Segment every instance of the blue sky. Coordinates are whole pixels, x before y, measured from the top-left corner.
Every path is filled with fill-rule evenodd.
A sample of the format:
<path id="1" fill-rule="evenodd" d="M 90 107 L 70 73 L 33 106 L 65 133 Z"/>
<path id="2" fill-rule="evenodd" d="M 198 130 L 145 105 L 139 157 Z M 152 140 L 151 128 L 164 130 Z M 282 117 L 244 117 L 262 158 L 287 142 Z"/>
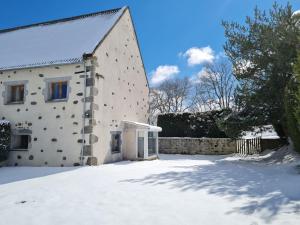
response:
<path id="1" fill-rule="evenodd" d="M 164 78 L 170 76 L 192 76 L 198 73 L 201 69 L 202 62 L 209 60 L 223 52 L 222 46 L 225 40 L 224 35 L 224 31 L 221 25 L 221 21 L 225 20 L 243 22 L 246 15 L 253 15 L 253 9 L 256 5 L 262 9 L 269 9 L 272 5 L 274 1 L 270 0 L 211 0 L 207 1 L 201 0 L 91 0 L 29 0 L 23 1 L 17 0 L 1 1 L 0 25 L 0 29 L 18 26 L 55 19 L 73 16 L 96 11 L 119 7 L 126 5 L 130 7 L 136 28 L 139 41 L 147 73 L 150 79 L 156 70 L 157 79 L 157 83 Z M 295 10 L 300 9 L 300 0 L 289 0 Z M 289 1 L 279 0 L 277 2 L 284 5 Z"/>

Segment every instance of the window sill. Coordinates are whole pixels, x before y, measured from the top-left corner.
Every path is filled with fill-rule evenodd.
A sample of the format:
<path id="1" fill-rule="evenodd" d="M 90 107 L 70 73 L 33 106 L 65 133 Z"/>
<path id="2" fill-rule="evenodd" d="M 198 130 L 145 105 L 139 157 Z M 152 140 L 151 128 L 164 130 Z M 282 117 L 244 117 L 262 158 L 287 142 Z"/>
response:
<path id="1" fill-rule="evenodd" d="M 113 151 L 110 153 L 115 154 L 120 154 L 122 152 L 120 151 Z"/>
<path id="2" fill-rule="evenodd" d="M 69 100 L 67 99 L 57 99 L 53 100 L 47 100 L 46 103 L 53 103 L 62 102 L 66 102 Z"/>
<path id="3" fill-rule="evenodd" d="M 24 104 L 24 101 L 19 101 L 21 102 L 8 102 L 4 104 L 6 105 L 17 105 Z"/>

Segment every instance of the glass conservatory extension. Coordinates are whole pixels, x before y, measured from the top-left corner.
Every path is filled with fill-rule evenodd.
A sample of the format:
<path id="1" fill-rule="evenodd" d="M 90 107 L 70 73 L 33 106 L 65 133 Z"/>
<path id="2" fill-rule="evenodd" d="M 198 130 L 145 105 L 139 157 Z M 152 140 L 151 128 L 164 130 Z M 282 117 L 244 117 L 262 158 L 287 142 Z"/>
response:
<path id="1" fill-rule="evenodd" d="M 125 159 L 133 160 L 134 159 L 148 159 L 157 158 L 159 153 L 158 142 L 158 132 L 160 132 L 163 130 L 159 127 L 147 124 L 129 121 L 123 121 L 124 125 L 124 132 L 125 150 L 123 155 Z"/>

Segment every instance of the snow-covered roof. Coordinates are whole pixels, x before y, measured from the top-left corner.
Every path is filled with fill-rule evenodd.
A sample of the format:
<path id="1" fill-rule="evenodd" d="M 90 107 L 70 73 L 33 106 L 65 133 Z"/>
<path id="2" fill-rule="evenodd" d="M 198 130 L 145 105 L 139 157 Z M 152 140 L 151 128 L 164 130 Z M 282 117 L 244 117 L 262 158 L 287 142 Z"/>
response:
<path id="1" fill-rule="evenodd" d="M 133 121 L 129 121 L 125 120 L 121 122 L 123 122 L 126 125 L 130 125 L 135 127 L 138 128 L 144 129 L 155 132 L 161 132 L 162 130 L 162 128 L 160 127 L 147 124 Z"/>
<path id="2" fill-rule="evenodd" d="M 44 66 L 62 64 L 67 64 L 81 62 L 84 54 L 89 54 L 93 53 L 95 49 L 104 38 L 125 11 L 126 7 L 122 8 L 99 12 L 70 18 L 58 20 L 26 26 L 3 30 L 0 30 L 0 70 L 6 70 L 22 68 L 27 68 Z"/>

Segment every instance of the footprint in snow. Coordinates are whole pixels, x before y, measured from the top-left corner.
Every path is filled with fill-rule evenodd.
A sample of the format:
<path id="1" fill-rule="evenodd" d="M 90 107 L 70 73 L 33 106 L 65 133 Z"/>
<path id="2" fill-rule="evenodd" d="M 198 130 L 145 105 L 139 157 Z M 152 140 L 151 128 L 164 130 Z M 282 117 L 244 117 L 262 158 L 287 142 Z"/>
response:
<path id="1" fill-rule="evenodd" d="M 15 203 L 17 204 L 23 204 L 27 202 L 28 201 L 23 201 L 25 200 Z"/>

